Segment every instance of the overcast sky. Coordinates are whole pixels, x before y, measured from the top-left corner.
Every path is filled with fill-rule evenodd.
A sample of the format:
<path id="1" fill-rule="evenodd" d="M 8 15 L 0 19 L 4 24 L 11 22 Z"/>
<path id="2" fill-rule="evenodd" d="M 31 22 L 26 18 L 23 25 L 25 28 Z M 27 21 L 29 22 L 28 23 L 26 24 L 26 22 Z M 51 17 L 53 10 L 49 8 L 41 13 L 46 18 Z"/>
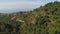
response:
<path id="1" fill-rule="evenodd" d="M 49 2 L 53 2 L 56 1 L 56 0 L 0 0 L 0 13 L 6 13 L 13 12 L 22 11 L 26 10 L 25 11 L 34 9 L 35 8 L 40 7 L 40 6 L 45 4 Z M 60 0 L 57 0 L 58 1 L 60 1 Z"/>

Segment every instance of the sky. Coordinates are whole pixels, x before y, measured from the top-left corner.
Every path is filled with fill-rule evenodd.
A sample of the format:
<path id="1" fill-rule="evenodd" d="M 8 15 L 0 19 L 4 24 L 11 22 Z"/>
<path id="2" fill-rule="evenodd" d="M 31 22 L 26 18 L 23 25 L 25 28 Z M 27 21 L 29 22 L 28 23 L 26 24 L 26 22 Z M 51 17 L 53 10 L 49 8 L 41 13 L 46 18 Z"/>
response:
<path id="1" fill-rule="evenodd" d="M 41 5 L 45 5 L 47 3 L 56 1 L 60 1 L 60 0 L 0 0 L 0 13 L 9 13 L 21 11 L 27 11 L 32 10 L 41 6 Z"/>

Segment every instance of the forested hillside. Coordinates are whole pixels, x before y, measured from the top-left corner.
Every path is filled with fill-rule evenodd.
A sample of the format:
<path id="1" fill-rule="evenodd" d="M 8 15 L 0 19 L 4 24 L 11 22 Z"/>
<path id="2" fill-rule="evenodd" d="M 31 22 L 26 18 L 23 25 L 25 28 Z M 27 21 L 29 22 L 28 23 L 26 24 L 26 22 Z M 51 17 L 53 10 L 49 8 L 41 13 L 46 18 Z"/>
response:
<path id="1" fill-rule="evenodd" d="M 4 14 L 0 13 L 0 32 L 6 33 L 5 32 L 8 34 L 60 34 L 60 2 L 56 1 L 55 2 L 51 2 L 47 4 L 43 5 L 45 6 L 40 6 L 40 7 L 33 10 L 32 11 L 20 12 L 8 14 Z"/>

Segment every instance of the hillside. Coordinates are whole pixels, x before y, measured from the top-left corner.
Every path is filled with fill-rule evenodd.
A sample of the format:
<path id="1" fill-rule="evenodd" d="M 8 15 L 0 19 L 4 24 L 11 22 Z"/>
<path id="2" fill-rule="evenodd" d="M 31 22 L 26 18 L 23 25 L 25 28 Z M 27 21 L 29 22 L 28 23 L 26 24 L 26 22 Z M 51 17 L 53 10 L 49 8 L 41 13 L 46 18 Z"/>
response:
<path id="1" fill-rule="evenodd" d="M 55 2 L 51 2 L 47 4 L 43 5 L 45 6 L 40 6 L 40 7 L 33 10 L 34 11 L 30 11 L 28 12 L 29 11 L 25 12 L 20 12 L 8 14 L 0 14 L 0 32 L 5 32 L 11 34 L 60 34 L 60 2 L 56 1 Z"/>

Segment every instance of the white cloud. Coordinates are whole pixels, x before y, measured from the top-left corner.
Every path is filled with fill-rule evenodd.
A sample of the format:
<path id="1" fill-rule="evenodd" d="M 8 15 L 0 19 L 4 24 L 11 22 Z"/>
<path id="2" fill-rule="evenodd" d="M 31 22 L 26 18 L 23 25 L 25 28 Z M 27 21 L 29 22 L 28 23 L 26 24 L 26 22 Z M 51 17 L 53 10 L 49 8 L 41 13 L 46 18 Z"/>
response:
<path id="1" fill-rule="evenodd" d="M 31 10 L 35 8 L 40 6 L 41 5 L 39 1 L 33 1 L 29 0 L 31 1 L 23 0 L 18 0 L 16 1 L 17 0 L 14 1 L 10 2 L 12 1 L 8 2 L 0 2 L 0 12 L 4 12 L 4 13 L 8 12 L 12 12 L 22 10 Z M 12 11 L 9 11 L 10 10 Z"/>
<path id="2" fill-rule="evenodd" d="M 0 2 L 0 9 L 20 9 L 31 8 L 35 8 L 39 6 L 41 4 L 38 2 L 31 2 L 27 1 L 29 2 L 25 1 L 19 1 L 17 2 Z"/>

